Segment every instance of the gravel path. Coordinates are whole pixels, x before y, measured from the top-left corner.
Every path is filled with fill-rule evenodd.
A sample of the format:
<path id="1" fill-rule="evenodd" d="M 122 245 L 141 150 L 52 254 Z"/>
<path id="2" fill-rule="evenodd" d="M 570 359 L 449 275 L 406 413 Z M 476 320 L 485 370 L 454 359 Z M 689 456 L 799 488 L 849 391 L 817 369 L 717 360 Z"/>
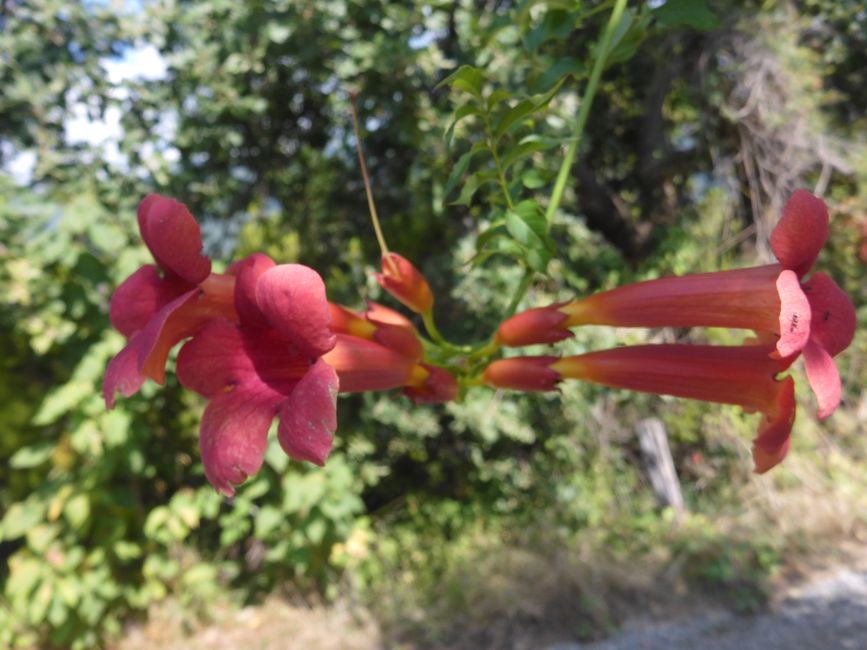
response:
<path id="1" fill-rule="evenodd" d="M 793 591 L 771 612 L 754 617 L 740 616 L 724 611 L 715 611 L 683 622 L 628 628 L 617 636 L 607 640 L 590 644 L 562 643 L 549 647 L 545 650 L 690 650 L 700 648 L 704 650 L 867 650 L 867 570 L 842 569 Z"/>

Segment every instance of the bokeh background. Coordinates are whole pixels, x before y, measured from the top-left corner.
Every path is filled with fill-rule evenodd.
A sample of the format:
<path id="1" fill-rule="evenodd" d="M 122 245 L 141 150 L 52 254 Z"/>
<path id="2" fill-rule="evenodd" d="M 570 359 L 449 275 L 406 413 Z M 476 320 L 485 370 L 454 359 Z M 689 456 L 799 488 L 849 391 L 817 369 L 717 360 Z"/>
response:
<path id="1" fill-rule="evenodd" d="M 392 393 L 341 397 L 335 450 L 324 470 L 297 464 L 271 448 L 263 470 L 226 501 L 204 479 L 195 438 L 203 402 L 170 379 L 106 411 L 99 391 L 105 363 L 124 343 L 106 317 L 112 288 L 149 257 L 135 229 L 135 205 L 156 190 L 187 203 L 203 225 L 207 252 L 223 263 L 253 251 L 313 266 L 325 277 L 331 299 L 358 308 L 366 298 L 387 301 L 370 277 L 379 255 L 368 219 L 349 118 L 348 92 L 357 91 L 368 164 L 389 247 L 417 262 L 435 288 L 440 327 L 453 341 L 481 340 L 496 327 L 523 272 L 507 255 L 476 256 L 480 236 L 493 220 L 498 188 L 472 180 L 485 163 L 464 157 L 484 131 L 479 121 L 463 120 L 444 138 L 462 96 L 439 83 L 460 64 L 474 65 L 513 102 L 563 83 L 549 105 L 518 123 L 515 138 L 538 135 L 543 145 L 525 148 L 512 177 L 520 193 L 548 197 L 610 2 L 515 1 L 194 0 L 126 1 L 2 0 L 0 15 L 0 647 L 170 647 L 192 632 L 209 648 L 261 642 L 260 647 L 535 648 L 554 640 L 604 637 L 630 614 L 714 599 L 745 610 L 762 605 L 780 575 L 812 557 L 837 557 L 846 542 L 866 539 L 867 337 L 861 332 L 840 359 L 844 404 L 822 424 L 797 365 L 799 410 L 790 457 L 766 477 L 752 475 L 749 448 L 757 418 L 733 408 L 571 384 L 552 395 L 499 394 L 478 387 L 459 403 L 421 408 Z M 634 2 L 601 84 L 552 234 L 557 253 L 522 301 L 528 307 L 656 275 L 714 270 L 767 261 L 767 237 L 791 189 L 804 186 L 826 197 L 832 213 L 831 238 L 818 263 L 853 296 L 862 327 L 867 317 L 867 13 L 859 0 L 656 2 Z M 687 506 L 681 517 L 657 504 L 640 457 L 635 424 L 652 415 L 665 423 Z M 579 351 L 641 341 L 738 341 L 731 332 L 587 330 L 560 349 Z"/>

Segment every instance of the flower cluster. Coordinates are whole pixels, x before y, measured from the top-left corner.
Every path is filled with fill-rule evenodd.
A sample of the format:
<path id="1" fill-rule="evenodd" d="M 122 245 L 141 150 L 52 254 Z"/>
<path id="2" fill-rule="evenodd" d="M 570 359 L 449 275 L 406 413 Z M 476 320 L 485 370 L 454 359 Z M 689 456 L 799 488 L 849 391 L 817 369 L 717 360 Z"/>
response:
<path id="1" fill-rule="evenodd" d="M 425 362 L 422 344 L 412 323 L 397 312 L 374 303 L 362 314 L 328 302 L 322 277 L 311 268 L 297 264 L 277 264 L 265 254 L 253 254 L 231 265 L 225 274 L 212 273 L 210 260 L 201 254 L 202 242 L 199 226 L 184 204 L 156 194 L 146 197 L 138 207 L 138 228 L 157 265 L 144 265 L 120 285 L 110 301 L 110 319 L 115 328 L 127 337 L 127 344 L 109 363 L 102 388 L 108 408 L 114 405 L 116 392 L 128 397 L 138 391 L 147 378 L 163 384 L 168 355 L 175 346 L 185 340 L 177 356 L 177 375 L 181 384 L 208 399 L 200 426 L 200 449 L 207 479 L 220 491 L 231 496 L 235 486 L 259 470 L 263 462 L 269 429 L 275 417 L 280 417 L 276 437 L 289 457 L 322 465 L 329 454 L 337 425 L 336 393 L 398 388 L 418 402 L 443 402 L 457 397 L 457 380 L 446 370 Z M 382 286 L 411 308 L 430 309 L 433 299 L 426 281 L 407 261 L 395 254 L 383 263 Z"/>
<path id="2" fill-rule="evenodd" d="M 434 296 L 426 279 L 406 258 L 383 248 L 381 272 L 376 277 L 382 288 L 420 318 L 431 339 L 424 339 L 409 317 L 373 301 L 361 312 L 328 301 L 322 277 L 311 268 L 297 264 L 277 264 L 266 255 L 255 253 L 230 265 L 225 273 L 213 273 L 210 259 L 202 255 L 200 228 L 183 203 L 150 194 L 140 204 L 137 215 L 141 234 L 156 263 L 141 267 L 118 287 L 109 305 L 112 324 L 128 341 L 107 367 L 103 389 L 107 406 L 112 407 L 117 393 L 132 396 L 148 378 L 162 384 L 169 352 L 182 342 L 175 366 L 180 383 L 208 400 L 200 426 L 200 449 L 207 479 L 226 495 L 262 466 L 269 430 L 276 417 L 278 442 L 289 457 L 322 465 L 329 455 L 337 425 L 336 394 L 397 389 L 417 403 L 445 402 L 459 398 L 460 387 L 478 384 L 527 391 L 554 391 L 561 380 L 577 379 L 614 387 L 736 405 L 763 416 L 752 450 L 757 473 L 777 465 L 787 454 L 795 413 L 794 384 L 792 377 L 778 377 L 800 356 L 817 401 L 819 418 L 830 416 L 841 400 L 840 376 L 833 358 L 851 343 L 856 325 L 853 303 L 827 274 L 811 271 L 828 235 L 828 212 L 823 202 L 802 189 L 792 195 L 770 239 L 777 263 L 752 268 L 655 279 L 516 314 L 501 324 L 491 342 L 475 347 L 449 344 L 437 330 L 433 316 Z M 521 356 L 489 361 L 498 348 L 555 343 L 573 335 L 570 329 L 587 324 L 627 327 L 723 327 L 753 330 L 757 336 L 740 346 L 672 344 L 630 346 L 570 356 Z"/>
<path id="3" fill-rule="evenodd" d="M 756 472 L 764 472 L 780 462 L 787 453 L 795 406 L 791 378 L 777 379 L 777 374 L 788 368 L 802 354 L 808 380 L 817 398 L 819 418 L 828 417 L 838 406 L 841 394 L 840 376 L 833 358 L 851 344 L 855 329 L 855 310 L 849 298 L 828 275 L 820 272 L 810 273 L 828 235 L 829 218 L 824 202 L 803 189 L 791 196 L 770 239 L 778 263 L 753 268 L 662 278 L 624 286 L 573 301 L 527 310 L 503 322 L 494 338 L 498 344 L 512 347 L 556 342 L 572 336 L 570 328 L 589 324 L 625 327 L 722 327 L 755 330 L 758 339 L 737 347 L 670 344 L 619 348 L 570 357 L 518 357 L 492 362 L 484 372 L 483 381 L 491 386 L 524 390 L 552 390 L 561 379 L 572 378 L 628 389 L 739 405 L 765 415 L 753 447 Z"/>

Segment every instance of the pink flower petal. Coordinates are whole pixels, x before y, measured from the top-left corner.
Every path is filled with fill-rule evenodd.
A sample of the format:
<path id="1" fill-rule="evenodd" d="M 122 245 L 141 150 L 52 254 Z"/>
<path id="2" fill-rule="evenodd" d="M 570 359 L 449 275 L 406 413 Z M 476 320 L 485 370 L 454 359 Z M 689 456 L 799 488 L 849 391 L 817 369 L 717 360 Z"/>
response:
<path id="1" fill-rule="evenodd" d="M 831 356 L 835 356 L 847 348 L 853 339 L 856 327 L 856 315 L 854 306 L 848 295 L 825 273 L 817 272 L 812 275 L 809 280 L 802 285 L 813 312 L 810 339 L 826 349 Z"/>
<path id="2" fill-rule="evenodd" d="M 784 207 L 783 215 L 770 237 L 771 247 L 783 267 L 795 271 L 799 277 L 805 275 L 813 266 L 827 238 L 829 221 L 827 208 L 824 202 L 806 190 L 800 189 L 794 192 Z"/>
<path id="3" fill-rule="evenodd" d="M 789 449 L 791 431 L 796 415 L 796 403 L 794 395 L 794 380 L 789 376 L 781 380 L 775 407 L 772 412 L 765 414 L 757 436 L 753 442 L 753 455 L 755 472 L 760 474 L 768 471 L 784 459 Z"/>
<path id="4" fill-rule="evenodd" d="M 181 278 L 191 284 L 198 284 L 210 274 L 211 264 L 209 258 L 201 254 L 202 244 L 200 229 L 198 224 L 185 205 L 170 198 L 155 194 L 150 194 L 139 204 L 137 214 L 140 232 L 154 258 L 162 269 Z"/>
<path id="5" fill-rule="evenodd" d="M 841 381 L 836 364 L 831 356 L 825 348 L 811 340 L 803 350 L 806 374 L 810 385 L 817 399 L 818 405 L 818 418 L 824 419 L 831 415 L 837 408 L 841 398 Z"/>
<path id="6" fill-rule="evenodd" d="M 221 319 L 215 319 L 208 322 L 201 330 L 197 336 L 184 345 L 178 356 L 177 373 L 180 382 L 187 388 L 195 391 L 206 397 L 212 397 L 238 386 L 246 391 L 254 390 L 263 396 L 268 396 L 279 401 L 289 394 L 299 380 L 307 373 L 310 364 L 307 356 L 300 356 L 278 333 L 259 330 L 247 331 Z"/>
<path id="7" fill-rule="evenodd" d="M 403 327 L 384 323 L 376 324 L 376 329 L 373 338 L 376 342 L 405 356 L 416 361 L 420 360 L 424 353 L 422 344 L 415 331 L 410 331 Z"/>
<path id="8" fill-rule="evenodd" d="M 319 274 L 311 268 L 296 264 L 286 264 L 276 266 L 264 272 L 259 278 L 256 289 L 256 301 L 272 326 L 281 332 L 304 352 L 312 357 L 318 357 L 334 347 L 336 339 L 329 327 L 331 317 L 324 284 Z"/>
<path id="9" fill-rule="evenodd" d="M 416 329 L 410 320 L 398 311 L 372 301 L 368 301 L 365 316 L 372 322 L 378 324 L 388 324 L 401 327 L 415 333 Z"/>
<path id="10" fill-rule="evenodd" d="M 254 391 L 235 389 L 211 398 L 204 412 L 200 429 L 200 449 L 206 476 L 211 484 L 219 491 L 228 496 L 235 494 L 233 484 L 240 484 L 249 476 L 255 474 L 262 465 L 267 444 L 267 434 L 276 412 L 276 405 L 273 399 L 259 395 Z"/>
<path id="11" fill-rule="evenodd" d="M 110 320 L 115 329 L 128 337 L 134 332 L 143 328 L 152 317 L 167 304 L 191 288 L 190 286 L 175 276 L 161 277 L 156 267 L 152 265 L 145 265 L 132 274 L 115 290 L 110 303 Z"/>
<path id="12" fill-rule="evenodd" d="M 800 351 L 805 346 L 810 335 L 811 313 L 810 303 L 801 287 L 798 277 L 794 271 L 784 269 L 776 280 L 776 285 L 781 305 L 779 318 L 780 330 L 780 338 L 776 345 L 777 352 L 783 357 L 787 357 Z"/>
<path id="13" fill-rule="evenodd" d="M 138 359 L 140 351 L 141 341 L 139 333 L 134 333 L 126 345 L 108 364 L 103 381 L 103 396 L 108 409 L 113 408 L 115 401 L 115 393 L 120 392 L 124 397 L 129 397 L 140 389 L 145 379 L 138 369 Z"/>
<path id="14" fill-rule="evenodd" d="M 254 253 L 232 265 L 229 271 L 237 273 L 235 293 L 235 306 L 241 321 L 246 327 L 265 327 L 269 325 L 257 301 L 256 292 L 260 277 L 267 271 L 275 266 L 274 260 L 262 253 Z"/>
<path id="15" fill-rule="evenodd" d="M 186 317 L 191 309 L 184 309 L 195 302 L 200 291 L 195 288 L 182 294 L 164 306 L 153 316 L 139 333 L 138 354 L 138 368 L 140 373 L 161 385 L 165 380 L 165 367 L 168 356 L 172 348 L 183 339 L 194 334 L 201 324 Z"/>
<path id="16" fill-rule="evenodd" d="M 278 429 L 278 439 L 285 453 L 296 460 L 306 460 L 318 465 L 323 465 L 331 450 L 334 433 L 337 427 L 336 404 L 339 383 L 336 371 L 320 358 L 299 382 L 280 408 L 280 423 Z"/>

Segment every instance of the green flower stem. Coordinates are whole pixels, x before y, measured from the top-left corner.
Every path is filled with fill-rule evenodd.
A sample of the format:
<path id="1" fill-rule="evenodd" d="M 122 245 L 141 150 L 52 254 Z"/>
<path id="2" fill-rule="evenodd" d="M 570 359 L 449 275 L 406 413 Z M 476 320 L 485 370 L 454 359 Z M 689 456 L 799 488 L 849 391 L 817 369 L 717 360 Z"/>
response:
<path id="1" fill-rule="evenodd" d="M 593 68 L 581 102 L 570 144 L 560 168 L 545 216 L 549 228 L 560 203 L 572 165 L 577 154 L 578 149 L 589 114 L 593 99 L 602 74 L 616 27 L 619 23 L 626 6 L 628 0 L 616 0 L 606 28 L 599 42 Z"/>
<path id="2" fill-rule="evenodd" d="M 438 329 L 435 323 L 432 311 L 421 314 L 426 331 L 435 344 L 450 351 L 457 350 L 457 346 L 453 345 L 445 339 Z"/>

